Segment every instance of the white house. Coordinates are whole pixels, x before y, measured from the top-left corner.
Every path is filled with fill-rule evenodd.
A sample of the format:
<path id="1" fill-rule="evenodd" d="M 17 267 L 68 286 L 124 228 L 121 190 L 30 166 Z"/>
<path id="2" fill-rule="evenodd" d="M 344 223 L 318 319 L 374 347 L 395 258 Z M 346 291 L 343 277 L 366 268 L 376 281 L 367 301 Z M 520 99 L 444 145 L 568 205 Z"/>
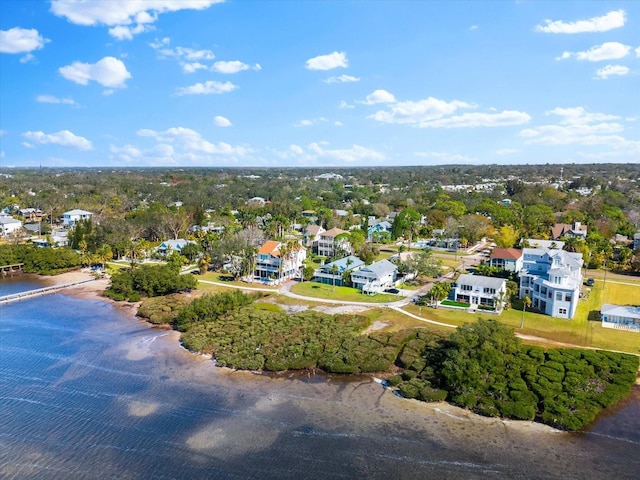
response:
<path id="1" fill-rule="evenodd" d="M 383 291 L 386 289 L 394 286 L 398 271 L 397 266 L 387 260 L 382 260 L 360 269 L 351 273 L 351 280 L 353 287 L 357 288 L 366 294 L 372 295 Z"/>
<path id="2" fill-rule="evenodd" d="M 490 258 L 490 266 L 511 272 L 517 273 L 523 268 L 523 252 L 521 249 L 509 248 L 493 248 Z"/>
<path id="3" fill-rule="evenodd" d="M 321 283 L 340 286 L 344 285 L 343 276 L 346 272 L 353 272 L 365 267 L 365 262 L 357 257 L 351 255 L 324 265 L 314 271 L 314 280 Z"/>
<path id="4" fill-rule="evenodd" d="M 468 303 L 472 309 L 477 308 L 494 309 L 498 314 L 503 310 L 506 299 L 506 280 L 501 278 L 483 276 L 466 274 L 461 274 L 456 282 L 456 286 L 454 290 L 454 299 L 458 302 Z"/>
<path id="5" fill-rule="evenodd" d="M 93 214 L 90 212 L 78 209 L 74 209 L 63 214 L 63 225 L 68 227 L 72 227 L 78 222 L 82 220 L 90 220 Z"/>
<path id="6" fill-rule="evenodd" d="M 303 245 L 306 247 L 310 247 L 314 246 L 319 239 L 321 234 L 326 231 L 322 226 L 318 225 L 309 225 L 304 228 L 303 234 Z"/>
<path id="7" fill-rule="evenodd" d="M 610 304 L 603 304 L 601 308 L 602 326 L 606 328 L 612 328 L 631 331 L 640 333 L 640 306 L 622 306 Z"/>
<path id="8" fill-rule="evenodd" d="M 336 240 L 336 237 L 347 232 L 339 228 L 335 227 L 327 231 L 321 232 L 318 240 L 315 241 L 314 248 L 319 256 L 331 257 L 335 255 L 337 249 L 341 249 L 349 253 L 351 252 L 351 245 L 347 238 L 344 238 Z"/>
<path id="9" fill-rule="evenodd" d="M 256 256 L 256 264 L 254 274 L 254 278 L 259 281 L 264 283 L 277 284 L 290 279 L 300 277 L 304 268 L 304 263 L 306 259 L 306 249 L 297 243 L 291 250 L 283 252 L 284 248 L 282 243 L 277 241 L 266 241 L 260 248 Z"/>
<path id="10" fill-rule="evenodd" d="M 22 222 L 19 220 L 12 217 L 8 215 L 0 214 L 0 237 L 6 237 L 19 230 L 22 226 Z"/>
<path id="11" fill-rule="evenodd" d="M 578 303 L 583 277 L 581 273 L 581 268 L 583 264 L 582 254 L 568 252 L 561 250 L 542 248 L 524 248 L 523 252 L 524 256 L 524 264 L 520 274 L 520 298 L 527 296 L 531 299 L 533 308 L 553 317 L 566 318 L 570 319 L 574 316 Z"/>

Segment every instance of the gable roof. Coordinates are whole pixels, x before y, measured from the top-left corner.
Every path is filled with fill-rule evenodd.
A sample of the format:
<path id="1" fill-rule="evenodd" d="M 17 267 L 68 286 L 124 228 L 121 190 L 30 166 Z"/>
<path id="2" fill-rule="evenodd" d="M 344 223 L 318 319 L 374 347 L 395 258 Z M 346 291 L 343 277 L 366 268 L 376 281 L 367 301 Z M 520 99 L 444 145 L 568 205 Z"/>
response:
<path id="1" fill-rule="evenodd" d="M 309 234 L 313 235 L 317 235 L 322 229 L 323 231 L 323 227 L 319 225 L 308 225 L 306 228 L 306 232 Z"/>
<path id="2" fill-rule="evenodd" d="M 358 271 L 359 274 L 364 273 L 371 273 L 377 278 L 382 277 L 397 270 L 397 266 L 385 259 L 374 263 Z"/>
<path id="3" fill-rule="evenodd" d="M 497 259 L 516 260 L 520 259 L 523 255 L 523 251 L 519 249 L 511 248 L 501 248 L 497 247 L 493 249 L 490 259 Z"/>
<path id="4" fill-rule="evenodd" d="M 463 274 L 458 277 L 457 284 L 472 285 L 482 287 L 487 287 L 491 288 L 500 289 L 506 282 L 504 278 L 489 277 L 477 275 Z"/>

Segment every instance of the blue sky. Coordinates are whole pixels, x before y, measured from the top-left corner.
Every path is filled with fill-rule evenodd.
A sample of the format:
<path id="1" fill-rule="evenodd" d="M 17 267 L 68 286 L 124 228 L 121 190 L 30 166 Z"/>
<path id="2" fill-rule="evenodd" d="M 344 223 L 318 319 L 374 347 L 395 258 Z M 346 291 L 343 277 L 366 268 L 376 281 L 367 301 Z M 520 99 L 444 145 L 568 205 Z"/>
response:
<path id="1" fill-rule="evenodd" d="M 295 167 L 475 164 L 640 162 L 640 1 L 539 2 L 367 1 L 66 0 L 1 0 L 0 5 L 0 166 L 130 166 Z"/>

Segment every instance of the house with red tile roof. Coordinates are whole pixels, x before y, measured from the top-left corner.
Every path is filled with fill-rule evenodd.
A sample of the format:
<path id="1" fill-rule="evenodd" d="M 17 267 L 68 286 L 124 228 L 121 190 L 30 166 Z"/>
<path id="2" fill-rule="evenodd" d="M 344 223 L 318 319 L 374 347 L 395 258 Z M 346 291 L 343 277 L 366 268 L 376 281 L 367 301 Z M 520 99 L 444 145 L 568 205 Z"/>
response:
<path id="1" fill-rule="evenodd" d="M 518 273 L 523 267 L 523 252 L 521 249 L 511 248 L 499 248 L 497 247 L 493 249 L 489 260 L 491 267 L 494 267 L 514 273 Z"/>

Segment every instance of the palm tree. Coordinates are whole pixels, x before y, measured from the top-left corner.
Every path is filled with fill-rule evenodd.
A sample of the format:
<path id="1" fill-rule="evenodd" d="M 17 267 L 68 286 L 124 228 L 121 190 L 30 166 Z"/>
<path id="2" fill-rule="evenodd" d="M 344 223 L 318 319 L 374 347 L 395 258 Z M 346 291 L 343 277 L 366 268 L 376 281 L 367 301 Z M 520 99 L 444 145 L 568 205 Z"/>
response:
<path id="1" fill-rule="evenodd" d="M 333 263 L 330 269 L 330 273 L 332 274 L 333 286 L 332 291 L 335 291 L 335 278 L 339 270 L 338 266 L 334 263 Z"/>
<path id="2" fill-rule="evenodd" d="M 520 326 L 521 330 L 524 326 L 524 316 L 526 308 L 531 306 L 532 302 L 530 298 L 527 296 L 526 295 L 523 299 L 523 306 L 522 317 Z"/>
<path id="3" fill-rule="evenodd" d="M 101 265 L 103 270 L 106 270 L 106 263 L 113 258 L 113 254 L 110 245 L 103 244 L 96 252 L 96 259 Z"/>

